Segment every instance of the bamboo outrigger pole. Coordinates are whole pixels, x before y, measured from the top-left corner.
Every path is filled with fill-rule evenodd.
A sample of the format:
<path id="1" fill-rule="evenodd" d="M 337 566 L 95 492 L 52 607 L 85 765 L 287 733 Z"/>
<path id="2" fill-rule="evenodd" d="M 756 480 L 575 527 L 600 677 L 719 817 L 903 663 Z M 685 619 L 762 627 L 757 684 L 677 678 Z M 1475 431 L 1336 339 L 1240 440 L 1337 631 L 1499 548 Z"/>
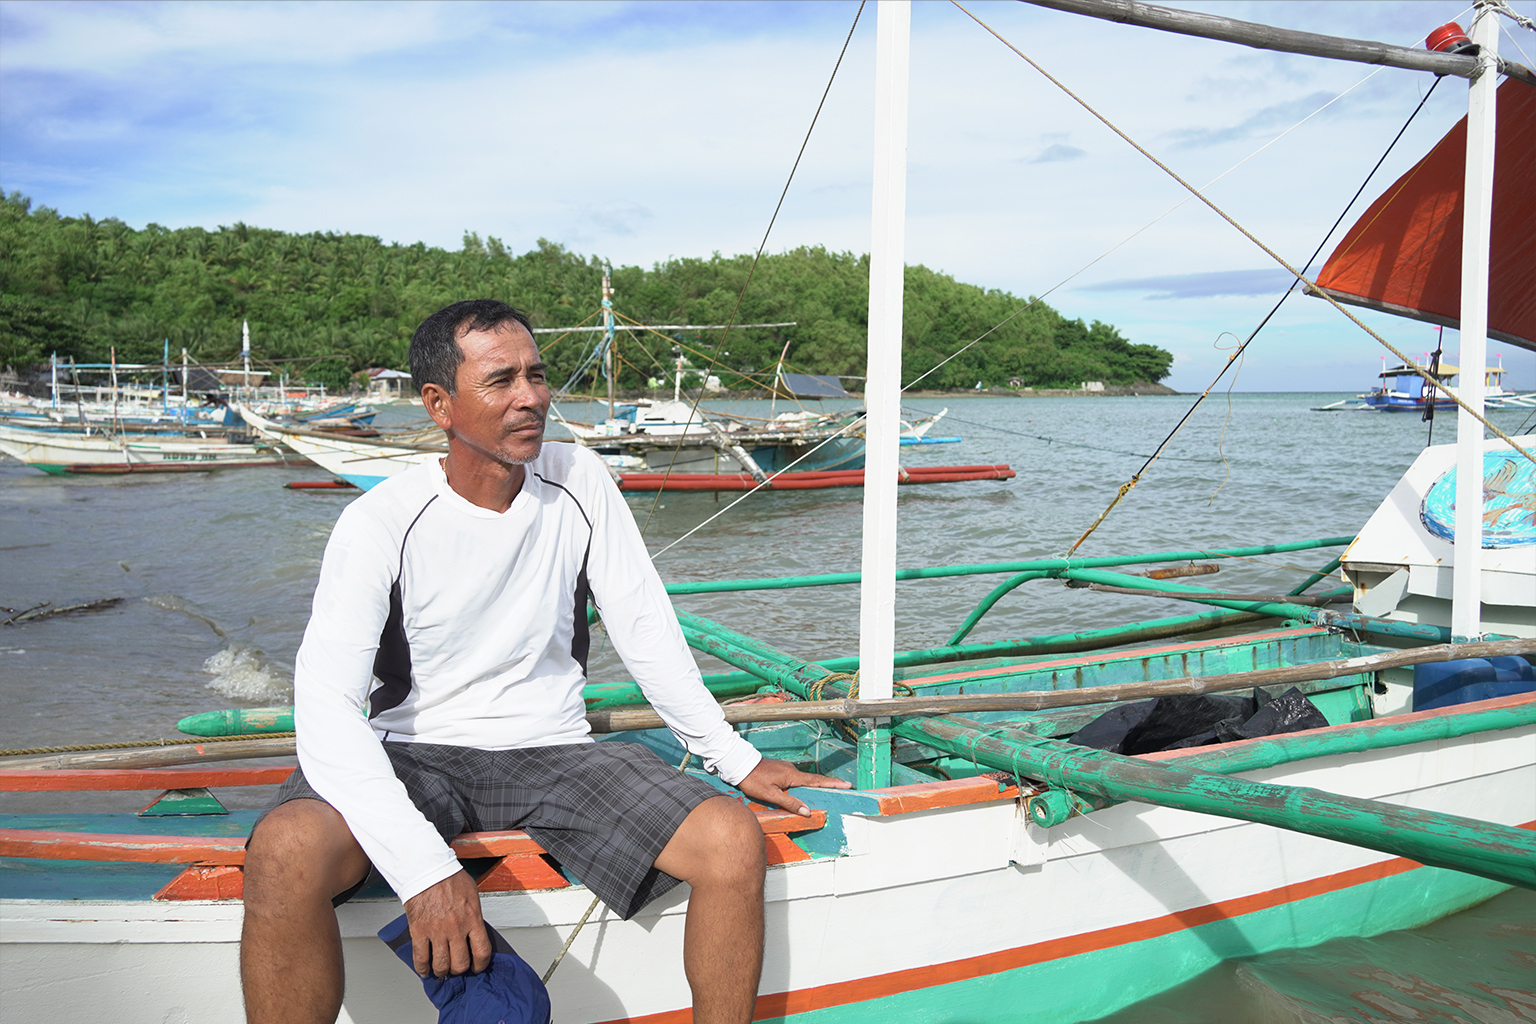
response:
<path id="1" fill-rule="evenodd" d="M 1256 48 L 1423 71 L 1472 79 L 1479 74 L 1479 57 L 1462 54 L 1453 54 L 1281 28 L 1208 14 L 1163 7 L 1132 0 L 1024 0 L 1033 5 L 1106 20 L 1176 33 L 1231 42 Z M 1497 71 L 1536 87 L 1536 73 L 1517 63 L 1497 58 Z"/>

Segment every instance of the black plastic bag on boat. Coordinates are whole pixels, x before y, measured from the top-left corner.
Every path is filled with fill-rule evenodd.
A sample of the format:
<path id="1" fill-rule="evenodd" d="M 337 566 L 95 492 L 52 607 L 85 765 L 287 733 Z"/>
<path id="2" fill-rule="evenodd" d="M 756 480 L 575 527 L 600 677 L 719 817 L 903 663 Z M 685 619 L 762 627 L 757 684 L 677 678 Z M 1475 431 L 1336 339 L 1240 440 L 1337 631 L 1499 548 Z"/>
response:
<path id="1" fill-rule="evenodd" d="M 1084 726 L 1068 740 L 1074 744 L 1126 755 L 1187 748 L 1319 727 L 1328 724 L 1319 711 L 1295 686 L 1274 701 L 1257 688 L 1251 697 L 1212 694 L 1200 695 L 1178 695 L 1137 702 L 1112 709 Z"/>

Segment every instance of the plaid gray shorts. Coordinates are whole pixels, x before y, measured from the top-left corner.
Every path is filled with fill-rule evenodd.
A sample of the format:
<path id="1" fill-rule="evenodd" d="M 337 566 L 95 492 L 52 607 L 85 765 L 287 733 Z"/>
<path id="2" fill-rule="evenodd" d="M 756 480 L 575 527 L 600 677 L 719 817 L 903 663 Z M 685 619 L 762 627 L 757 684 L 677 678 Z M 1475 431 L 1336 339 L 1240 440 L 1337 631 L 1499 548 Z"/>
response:
<path id="1" fill-rule="evenodd" d="M 676 885 L 679 880 L 654 867 L 655 859 L 693 808 L 722 791 L 660 760 L 643 745 L 617 742 L 584 743 L 495 751 L 444 745 L 384 742 L 383 747 L 412 800 L 446 840 L 463 832 L 521 828 L 625 920 Z M 279 789 L 268 811 L 292 799 L 321 799 L 297 768 Z M 361 883 L 337 900 L 342 902 L 363 887 Z"/>

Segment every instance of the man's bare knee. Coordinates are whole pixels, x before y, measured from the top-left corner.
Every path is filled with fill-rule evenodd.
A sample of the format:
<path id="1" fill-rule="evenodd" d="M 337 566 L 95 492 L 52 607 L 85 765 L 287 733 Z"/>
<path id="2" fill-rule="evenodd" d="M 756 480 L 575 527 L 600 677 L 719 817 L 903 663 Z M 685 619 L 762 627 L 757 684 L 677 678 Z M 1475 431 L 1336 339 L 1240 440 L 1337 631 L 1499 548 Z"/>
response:
<path id="1" fill-rule="evenodd" d="M 657 866 L 697 887 L 702 884 L 760 885 L 765 869 L 766 854 L 763 833 L 755 815 L 739 801 L 725 796 L 705 800 L 691 812 L 657 861 Z"/>
<path id="2" fill-rule="evenodd" d="M 245 869 L 246 902 L 248 911 L 254 899 L 258 909 L 265 901 L 323 897 L 327 900 L 356 884 L 367 873 L 369 862 L 339 813 L 327 803 L 311 799 L 299 799 L 284 803 L 267 814 L 253 833 L 247 849 Z"/>

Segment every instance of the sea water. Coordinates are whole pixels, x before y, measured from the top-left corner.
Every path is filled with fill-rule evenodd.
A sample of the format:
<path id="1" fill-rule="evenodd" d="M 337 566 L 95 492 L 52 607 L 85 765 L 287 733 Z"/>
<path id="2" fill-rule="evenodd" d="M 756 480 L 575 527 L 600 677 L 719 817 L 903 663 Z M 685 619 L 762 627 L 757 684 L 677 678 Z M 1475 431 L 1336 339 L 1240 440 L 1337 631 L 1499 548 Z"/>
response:
<path id="1" fill-rule="evenodd" d="M 0 626 L 0 750 L 174 737 L 176 720 L 197 711 L 291 703 L 292 672 L 327 535 L 355 491 L 288 491 L 286 482 L 327 478 L 312 464 L 208 473 L 51 477 L 9 460 L 0 464 L 0 606 L 14 609 L 122 597 L 114 608 Z M 1312 411 L 1338 395 L 1242 394 L 1209 398 L 1077 553 L 1092 556 L 1244 546 L 1355 534 L 1424 445 L 1432 428 L 1412 415 Z M 904 465 L 1010 464 L 1018 474 L 1010 480 L 901 487 L 897 562 L 903 567 L 1060 557 L 1068 551 L 1162 442 L 1192 403 L 1190 396 L 1048 398 L 962 397 L 908 399 L 913 413 L 950 412 L 931 432 L 961 443 L 903 448 Z M 663 493 L 625 496 L 665 580 L 682 581 L 857 571 L 860 561 L 860 492 L 855 488 L 754 494 Z M 840 587 L 679 597 L 677 603 L 808 659 L 857 654 L 858 588 Z M 1305 999 L 1279 996 L 1265 958 L 1224 969 L 1119 1016 L 1117 1020 L 1385 1020 L 1367 997 L 1349 1009 L 1309 1009 Z M 1092 592 L 1041 580 L 1012 591 L 985 617 L 969 638 L 976 641 L 1089 629 L 1200 610 L 1183 602 Z M 897 649 L 943 645 L 981 598 L 1004 576 L 909 581 L 897 587 Z M 1222 562 L 1220 575 L 1198 582 L 1238 594 L 1283 594 L 1340 552 L 1334 548 Z M 1376 992 L 1390 981 L 1357 979 L 1345 961 L 1386 955 L 1373 946 L 1341 949 L 1333 980 Z M 1473 996 L 1424 1006 L 1423 1020 L 1533 1020 L 1536 1014 L 1484 1017 L 1455 1009 Z M 630 678 L 599 632 L 594 638 L 592 677 L 598 681 Z M 1514 892 L 1488 905 L 1514 921 L 1536 921 L 1534 894 Z M 709 403 L 716 411 L 762 417 L 793 407 L 765 402 Z M 1522 955 L 1536 977 L 1536 952 L 1528 935 L 1523 955 L 1492 940 L 1481 943 L 1496 960 Z M 5 797 L 6 810 L 34 810 L 57 804 L 51 793 Z M 123 809 L 120 795 L 76 796 L 83 809 Z M 561 403 L 568 418 L 591 420 L 606 413 L 598 404 Z M 421 417 L 419 406 L 394 406 L 380 412 L 380 424 Z M 1500 428 L 1513 433 L 1530 413 L 1492 413 Z M 229 803 L 255 807 L 264 791 L 231 791 Z M 1452 440 L 1453 416 L 1433 424 L 1436 442 Z M 1320 967 L 1288 968 L 1315 986 Z M 705 672 L 726 667 L 704 659 Z"/>

